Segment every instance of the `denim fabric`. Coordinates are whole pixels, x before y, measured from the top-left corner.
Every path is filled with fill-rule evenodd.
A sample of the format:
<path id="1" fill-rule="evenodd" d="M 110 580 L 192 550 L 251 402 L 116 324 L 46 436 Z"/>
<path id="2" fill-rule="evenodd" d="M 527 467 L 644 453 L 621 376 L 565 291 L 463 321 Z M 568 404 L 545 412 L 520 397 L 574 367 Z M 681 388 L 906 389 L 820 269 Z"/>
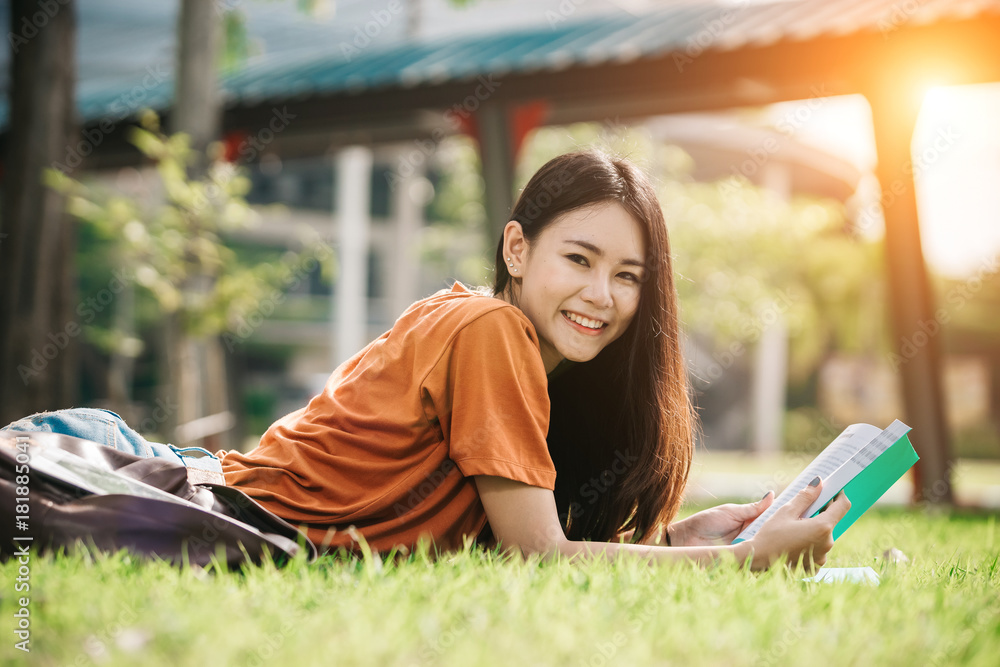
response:
<path id="1" fill-rule="evenodd" d="M 168 444 L 149 442 L 126 424 L 118 414 L 107 410 L 92 408 L 74 408 L 57 411 L 37 413 L 13 422 L 0 430 L 59 433 L 96 442 L 130 454 L 145 457 L 163 457 L 178 460 L 187 467 L 221 473 L 221 461 L 205 449 L 198 447 L 178 448 Z"/>

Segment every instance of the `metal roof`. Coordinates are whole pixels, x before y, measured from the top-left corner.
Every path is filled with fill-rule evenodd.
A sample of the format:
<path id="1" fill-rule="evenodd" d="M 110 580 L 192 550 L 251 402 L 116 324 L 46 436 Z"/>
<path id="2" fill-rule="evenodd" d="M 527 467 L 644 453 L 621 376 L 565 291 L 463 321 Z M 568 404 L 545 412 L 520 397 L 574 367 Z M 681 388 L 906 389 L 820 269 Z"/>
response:
<path id="1" fill-rule="evenodd" d="M 612 63 L 623 63 L 675 53 L 696 56 L 706 50 L 729 51 L 787 41 L 800 41 L 865 31 L 889 33 L 906 23 L 913 25 L 974 17 L 987 13 L 1000 14 L 1000 0 L 794 0 L 761 4 L 746 2 L 693 2 L 638 16 L 611 16 L 572 21 L 572 17 L 541 27 L 430 42 L 404 43 L 381 49 L 370 47 L 352 58 L 345 58 L 340 47 L 287 59 L 272 59 L 253 64 L 223 81 L 227 104 L 254 104 L 264 99 L 344 92 L 356 92 L 385 87 L 408 87 L 474 79 L 479 76 L 548 71 Z"/>
<path id="2" fill-rule="evenodd" d="M 705 50 L 726 51 L 870 31 L 881 32 L 888 38 L 899 27 L 1000 14 L 1000 0 L 794 0 L 755 2 L 748 0 L 695 0 L 677 3 L 651 13 L 633 14 L 622 12 L 595 16 L 591 13 L 565 11 L 576 3 L 564 0 L 544 12 L 544 24 L 533 27 L 508 28 L 497 32 L 407 40 L 396 29 L 391 39 L 372 39 L 369 45 L 351 41 L 372 18 L 367 14 L 354 12 L 353 23 L 341 20 L 336 31 L 284 25 L 286 36 L 302 35 L 296 48 L 254 57 L 239 71 L 221 78 L 225 106 L 252 105 L 271 99 L 276 101 L 339 93 L 358 93 L 377 89 L 413 87 L 474 79 L 480 76 L 552 71 L 660 57 L 674 53 L 695 57 Z M 110 116 L 118 120 L 142 107 L 168 109 L 173 95 L 172 65 L 158 65 L 138 74 L 95 77 L 80 82 L 77 94 L 80 117 L 86 122 Z M 127 32 L 129 15 L 116 15 L 113 26 L 103 31 L 105 41 Z M 6 103 L 0 109 L 0 125 L 6 124 Z M 164 52 L 166 45 L 162 39 L 150 46 Z"/>

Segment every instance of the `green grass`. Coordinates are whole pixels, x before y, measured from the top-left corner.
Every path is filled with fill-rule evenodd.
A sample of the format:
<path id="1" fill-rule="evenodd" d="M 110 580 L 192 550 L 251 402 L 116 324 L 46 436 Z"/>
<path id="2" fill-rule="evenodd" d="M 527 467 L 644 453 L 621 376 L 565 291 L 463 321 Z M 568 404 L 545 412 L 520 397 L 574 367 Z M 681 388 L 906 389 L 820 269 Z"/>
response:
<path id="1" fill-rule="evenodd" d="M 18 563 L 3 563 L 0 664 L 20 660 L 36 665 L 495 665 L 878 665 L 995 665 L 1000 651 L 1000 566 L 996 514 L 945 513 L 936 515 L 875 508 L 863 517 L 836 545 L 827 566 L 871 566 L 882 575 L 881 586 L 803 583 L 799 574 L 780 567 L 759 575 L 727 563 L 707 570 L 685 565 L 652 567 L 629 561 L 584 563 L 520 561 L 473 549 L 434 561 L 418 555 L 394 564 L 328 556 L 311 565 L 297 560 L 281 570 L 268 566 L 230 573 L 177 568 L 120 554 L 93 557 L 85 553 L 54 558 L 33 556 L 30 566 L 31 655 L 13 649 L 12 621 L 17 602 L 13 589 Z M 879 556 L 891 546 L 910 556 L 911 563 L 890 566 Z"/>

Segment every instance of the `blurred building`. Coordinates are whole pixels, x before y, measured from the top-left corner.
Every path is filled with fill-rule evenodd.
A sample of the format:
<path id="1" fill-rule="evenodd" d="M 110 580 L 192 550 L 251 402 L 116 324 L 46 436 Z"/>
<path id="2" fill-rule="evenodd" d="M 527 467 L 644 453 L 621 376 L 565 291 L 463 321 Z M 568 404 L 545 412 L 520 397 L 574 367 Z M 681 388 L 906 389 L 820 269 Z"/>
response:
<path id="1" fill-rule="evenodd" d="M 912 193 L 904 197 L 912 174 L 901 180 L 892 170 L 909 159 L 905 142 L 914 120 L 889 108 L 903 98 L 882 83 L 911 84 L 899 66 L 925 67 L 927 54 L 954 56 L 958 81 L 993 80 L 995 59 L 988 56 L 1000 10 L 998 2 L 954 3 L 938 0 L 919 3 L 850 0 L 777 2 L 509 0 L 459 6 L 442 0 L 418 2 L 320 2 L 310 17 L 283 3 L 233 3 L 245 20 L 248 58 L 223 78 L 226 141 L 251 163 L 255 180 L 254 201 L 290 203 L 283 215 L 267 213 L 256 243 L 295 243 L 283 233 L 294 222 L 311 226 L 339 249 L 338 279 L 329 295 L 317 280 L 303 299 L 329 299 L 328 324 L 273 319 L 255 333 L 263 341 L 302 341 L 301 360 L 290 362 L 307 393 L 330 367 L 385 329 L 408 302 L 446 285 L 448 270 L 432 276 L 411 253 L 424 226 L 425 183 L 433 181 L 432 153 L 443 138 L 460 132 L 477 138 L 482 160 L 488 221 L 496 234 L 509 209 L 518 147 L 533 127 L 587 121 L 655 119 L 648 127 L 663 140 L 678 143 L 694 154 L 700 179 L 736 172 L 779 193 L 812 192 L 847 200 L 855 194 L 861 174 L 852 166 L 771 129 L 747 125 L 718 110 L 755 107 L 813 96 L 863 93 L 872 98 L 876 133 L 881 135 L 879 178 L 893 199 L 887 233 L 897 329 L 911 325 L 930 308 Z M 80 109 L 89 130 L 105 119 L 123 125 L 143 106 L 169 110 L 176 6 L 137 5 L 118 0 L 94 0 L 81 7 Z M 948 439 L 940 432 L 937 343 L 933 341 L 901 370 L 907 408 L 946 460 Z M 776 443 L 783 383 L 772 370 L 785 353 L 778 327 L 748 371 L 758 403 L 754 422 L 771 424 L 749 440 Z M 119 131 L 111 131 L 84 163 L 92 169 L 110 169 L 136 160 Z M 882 215 L 876 202 L 864 202 L 865 227 Z M 915 48 L 929 41 L 947 46 L 943 49 Z M 278 116 L 290 119 L 278 131 L 272 123 Z"/>

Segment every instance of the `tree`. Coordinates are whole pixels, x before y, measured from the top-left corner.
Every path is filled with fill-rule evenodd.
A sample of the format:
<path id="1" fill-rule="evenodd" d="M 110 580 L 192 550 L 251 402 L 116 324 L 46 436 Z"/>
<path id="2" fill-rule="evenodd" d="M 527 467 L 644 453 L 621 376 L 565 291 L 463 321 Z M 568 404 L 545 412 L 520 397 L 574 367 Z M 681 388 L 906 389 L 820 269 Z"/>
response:
<path id="1" fill-rule="evenodd" d="M 72 405 L 76 388 L 76 350 L 81 325 L 74 319 L 73 259 L 74 233 L 60 193 L 45 188 L 42 181 L 43 169 L 63 160 L 77 136 L 74 117 L 75 45 L 75 1 L 65 0 L 42 12 L 38 3 L 31 0 L 11 0 L 10 11 L 12 62 L 8 126 L 5 143 L 2 214 L 0 218 L 0 424 L 31 413 Z"/>
<path id="2" fill-rule="evenodd" d="M 219 339 L 231 350 L 252 333 L 261 316 L 266 317 L 283 298 L 285 290 L 304 278 L 311 263 L 327 260 L 333 253 L 325 243 L 307 247 L 303 254 L 287 253 L 277 261 L 245 263 L 224 243 L 224 236 L 253 222 L 256 216 L 243 198 L 251 184 L 235 164 L 207 160 L 189 147 L 189 137 L 181 132 L 169 137 L 160 133 L 156 115 L 149 111 L 143 118 L 143 128 L 134 129 L 132 141 L 157 167 L 148 189 L 162 194 L 153 198 L 144 193 L 124 193 L 93 183 L 83 183 L 51 169 L 47 175 L 52 188 L 68 196 L 68 209 L 85 224 L 87 232 L 111 241 L 112 250 L 105 253 L 121 266 L 115 279 L 126 286 L 139 286 L 138 301 L 145 306 L 152 296 L 153 308 L 143 308 L 145 324 L 154 324 L 161 329 L 168 320 L 178 328 L 171 345 Z M 194 383 L 183 385 L 183 397 L 161 402 L 161 417 L 142 431 L 173 438 L 171 414 L 182 412 L 183 400 L 193 397 L 196 405 L 211 385 L 198 384 L 197 369 L 188 368 L 182 377 Z M 86 331 L 88 338 L 114 357 L 128 337 L 114 317 L 91 318 Z M 191 178 L 191 165 L 205 164 L 204 177 Z M 190 353 L 187 349 L 168 349 L 171 360 Z"/>
<path id="3" fill-rule="evenodd" d="M 220 12 L 214 3 L 201 0 L 182 0 L 177 33 L 177 51 L 174 104 L 172 111 L 173 131 L 188 135 L 194 159 L 182 164 L 192 179 L 199 179 L 207 172 L 206 149 L 218 138 L 220 109 L 217 78 L 221 29 Z M 229 410 L 226 359 L 217 340 L 204 336 L 192 337 L 176 309 L 169 309 L 164 326 L 164 374 L 168 381 L 164 387 L 168 404 L 176 406 L 178 411 L 168 413 L 168 433 L 174 434 L 177 426 L 208 416 L 226 414 Z M 199 302 L 214 289 L 212 274 L 200 271 L 188 273 L 177 297 L 183 302 Z M 195 237 L 203 235 L 198 215 L 188 218 L 187 231 Z M 192 254 L 185 261 L 194 267 L 201 259 Z M 220 437 L 220 446 L 230 446 L 224 432 Z"/>

